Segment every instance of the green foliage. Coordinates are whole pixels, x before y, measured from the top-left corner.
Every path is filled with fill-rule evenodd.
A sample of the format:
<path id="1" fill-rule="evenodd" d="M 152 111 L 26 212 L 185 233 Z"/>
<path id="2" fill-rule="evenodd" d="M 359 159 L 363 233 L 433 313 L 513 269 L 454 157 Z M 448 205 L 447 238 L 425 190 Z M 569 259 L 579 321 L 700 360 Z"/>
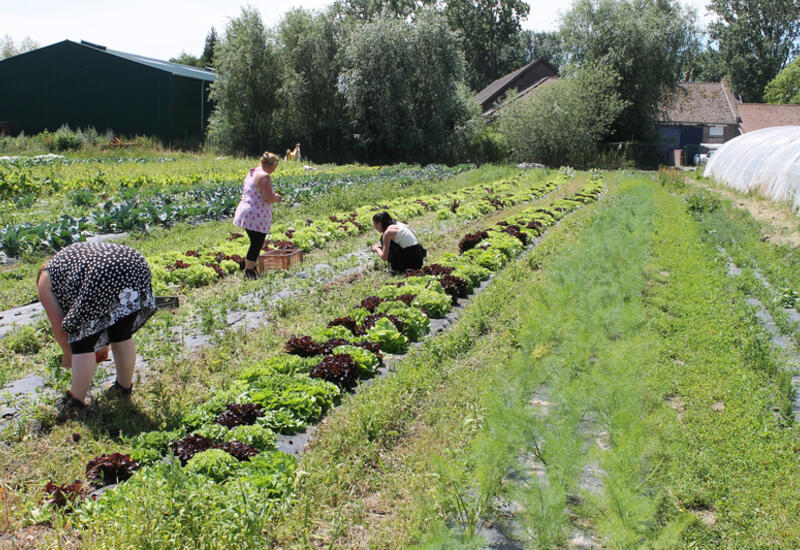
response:
<path id="1" fill-rule="evenodd" d="M 4 348 L 14 353 L 26 355 L 32 355 L 38 353 L 42 346 L 40 338 L 40 333 L 33 327 L 29 325 L 24 325 L 17 328 L 3 338 L 0 342 Z"/>
<path id="2" fill-rule="evenodd" d="M 370 162 L 413 159 L 440 160 L 449 158 L 451 132 L 470 118 L 470 110 L 459 90 L 464 74 L 464 61 L 455 36 L 441 16 L 426 13 L 412 23 L 385 14 L 359 26 L 357 31 L 351 33 L 342 53 L 343 71 L 340 76 L 340 91 L 345 97 L 352 128 Z"/>
<path id="3" fill-rule="evenodd" d="M 560 34 L 556 31 L 547 31 L 539 32 L 523 31 L 522 35 L 527 52 L 527 58 L 532 60 L 534 59 L 543 58 L 547 61 L 558 71 L 565 67 L 566 63 L 566 56 Z"/>
<path id="4" fill-rule="evenodd" d="M 380 318 L 372 328 L 367 331 L 366 339 L 379 344 L 382 351 L 386 353 L 405 353 L 407 346 L 407 338 L 400 333 L 391 321 L 385 318 Z"/>
<path id="5" fill-rule="evenodd" d="M 266 451 L 275 450 L 277 438 L 273 431 L 266 427 L 255 424 L 253 425 L 240 425 L 233 428 L 226 432 L 223 437 L 225 441 L 231 442 L 235 441 L 243 443 L 260 451 Z"/>
<path id="6" fill-rule="evenodd" d="M 199 60 L 201 67 L 214 67 L 214 55 L 219 38 L 213 25 L 206 37 L 202 54 Z"/>
<path id="7" fill-rule="evenodd" d="M 687 187 L 685 174 L 683 174 L 680 170 L 665 168 L 660 168 L 658 172 L 658 183 L 663 186 L 673 191 L 679 191 L 684 189 Z"/>
<path id="8" fill-rule="evenodd" d="M 189 66 L 196 67 L 204 67 L 203 62 L 198 58 L 192 55 L 182 51 L 180 55 L 176 57 L 168 59 L 171 62 Z"/>
<path id="9" fill-rule="evenodd" d="M 421 337 L 429 333 L 430 323 L 429 317 L 416 307 L 409 307 L 399 301 L 388 301 L 382 303 L 376 308 L 376 312 L 380 312 L 395 315 L 402 319 L 405 324 L 405 331 L 410 341 L 414 342 L 419 341 Z"/>
<path id="10" fill-rule="evenodd" d="M 450 310 L 452 306 L 451 298 L 446 294 L 428 290 L 424 290 L 417 293 L 415 298 L 412 303 L 413 307 L 423 309 L 429 317 L 434 319 L 443 318 Z"/>
<path id="11" fill-rule="evenodd" d="M 187 473 L 195 473 L 203 475 L 210 478 L 219 483 L 223 482 L 233 475 L 239 467 L 239 461 L 228 453 L 220 449 L 209 449 L 196 454 L 189 460 L 185 466 Z"/>
<path id="12" fill-rule="evenodd" d="M 209 120 L 208 140 L 211 145 L 230 152 L 262 153 L 268 146 L 279 151 L 269 140 L 277 123 L 273 119 L 273 114 L 278 105 L 278 83 L 281 73 L 281 65 L 274 39 L 264 26 L 259 13 L 254 7 L 243 8 L 240 16 L 230 20 L 226 28 L 225 38 L 217 43 L 215 53 L 217 79 L 212 83 L 210 97 L 217 104 Z"/>
<path id="13" fill-rule="evenodd" d="M 293 144 L 298 140 L 302 141 L 303 154 L 318 161 L 327 160 L 340 162 L 342 157 L 352 156 L 352 138 L 348 129 L 348 122 L 344 98 L 337 88 L 341 65 L 340 52 L 346 36 L 343 24 L 332 9 L 317 13 L 295 8 L 286 13 L 277 28 L 277 35 L 281 50 L 284 70 L 281 86 L 280 130 L 282 143 Z"/>
<path id="14" fill-rule="evenodd" d="M 530 6 L 522 0 L 450 0 L 445 4 L 444 13 L 452 29 L 460 33 L 461 45 L 467 65 L 467 82 L 473 90 L 479 91 L 496 79 L 519 68 L 527 61 L 525 49 L 521 45 L 521 23 L 529 14 Z"/>
<path id="15" fill-rule="evenodd" d="M 717 197 L 706 191 L 700 191 L 693 193 L 686 198 L 686 207 L 687 211 L 693 214 L 698 214 L 714 212 L 720 207 L 721 203 Z"/>
<path id="16" fill-rule="evenodd" d="M 358 366 L 360 375 L 363 376 L 373 374 L 376 372 L 379 365 L 379 360 L 377 356 L 365 349 L 355 346 L 343 345 L 333 349 L 333 354 L 345 354 L 350 355 Z"/>
<path id="17" fill-rule="evenodd" d="M 624 108 L 614 120 L 612 135 L 617 141 L 646 140 L 655 136 L 659 105 L 663 98 L 663 90 L 672 90 L 684 72 L 691 53 L 696 50 L 697 32 L 692 14 L 676 0 L 577 0 L 563 18 L 561 37 L 570 62 L 581 67 L 586 64 L 601 67 L 618 77 L 614 85 L 617 97 L 623 102 Z"/>
<path id="18" fill-rule="evenodd" d="M 249 462 L 242 465 L 237 479 L 253 486 L 263 491 L 266 496 L 273 498 L 279 498 L 291 494 L 297 468 L 297 462 L 294 457 L 282 452 L 272 452 L 266 451 L 255 456 Z"/>
<path id="19" fill-rule="evenodd" d="M 764 101 L 768 103 L 783 104 L 800 104 L 800 57 L 789 64 L 767 84 L 764 90 Z"/>
<path id="20" fill-rule="evenodd" d="M 13 39 L 9 34 L 5 34 L 0 40 L 0 60 L 31 51 L 39 47 L 39 44 L 27 36 L 21 41 L 19 45 L 15 44 Z"/>
<path id="21" fill-rule="evenodd" d="M 293 470 L 276 459 L 260 462 L 264 467 L 256 471 L 250 470 L 252 463 L 244 463 L 238 471 L 252 473 L 252 477 L 241 477 L 221 486 L 204 475 L 188 474 L 176 461 L 144 468 L 130 480 L 111 491 L 107 491 L 95 501 L 87 501 L 85 507 L 75 519 L 83 526 L 82 545 L 92 549 L 135 548 L 197 548 L 199 541 L 207 541 L 210 548 L 259 548 L 265 546 L 265 534 L 272 531 L 278 497 L 285 496 L 292 486 Z M 258 474 L 264 488 L 256 487 Z M 275 469 L 273 474 L 269 468 L 273 464 Z"/>
<path id="22" fill-rule="evenodd" d="M 797 54 L 800 35 L 800 3 L 796 0 L 755 0 L 744 2 L 737 0 L 712 0 L 707 8 L 717 16 L 709 27 L 710 37 L 718 42 L 721 56 L 733 91 L 741 95 L 744 102 L 760 102 L 764 96 L 765 88 L 779 73 L 791 56 Z"/>
<path id="23" fill-rule="evenodd" d="M 611 130 L 612 126 L 622 112 L 626 104 L 617 89 L 620 80 L 612 68 L 587 62 L 573 78 L 562 79 L 532 94 L 504 105 L 499 114 L 497 126 L 511 148 L 511 158 L 516 161 L 538 162 L 551 166 L 569 165 L 582 167 L 593 162 L 598 154 L 598 146 Z"/>

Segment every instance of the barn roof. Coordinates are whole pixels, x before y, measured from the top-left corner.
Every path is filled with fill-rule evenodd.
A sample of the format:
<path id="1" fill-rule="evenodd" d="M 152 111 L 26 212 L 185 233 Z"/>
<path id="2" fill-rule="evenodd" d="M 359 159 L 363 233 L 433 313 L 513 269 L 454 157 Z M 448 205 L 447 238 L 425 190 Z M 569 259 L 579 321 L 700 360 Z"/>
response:
<path id="1" fill-rule="evenodd" d="M 484 116 L 490 118 L 496 115 L 505 105 L 536 93 L 538 91 L 547 85 L 551 84 L 559 80 L 559 78 L 554 76 L 547 76 L 537 81 L 532 85 L 525 89 L 519 92 L 516 96 L 506 103 L 502 105 L 497 104 L 482 114 Z"/>
<path id="2" fill-rule="evenodd" d="M 215 73 L 208 70 L 142 56 L 137 54 L 128 53 L 109 49 L 103 46 L 84 41 L 75 44 L 90 48 L 131 61 L 171 73 L 175 75 L 207 81 L 214 81 L 216 77 Z M 68 40 L 65 42 L 72 42 Z"/>
<path id="3" fill-rule="evenodd" d="M 147 57 L 140 55 L 109 49 L 104 46 L 85 41 L 77 42 L 69 40 L 66 40 L 23 53 L 13 57 L 22 57 L 43 49 L 57 47 L 64 45 L 76 46 L 89 49 L 124 59 L 179 76 L 206 81 L 215 81 L 216 75 L 213 71 Z"/>
<path id="4" fill-rule="evenodd" d="M 479 104 L 484 105 L 488 102 L 497 98 L 511 88 L 519 88 L 517 82 L 530 70 L 539 65 L 543 65 L 548 69 L 547 73 L 553 76 L 557 75 L 557 70 L 542 57 L 540 57 L 528 64 L 502 77 L 498 78 L 477 94 L 475 98 Z"/>
<path id="5" fill-rule="evenodd" d="M 724 82 L 711 83 L 703 82 L 684 82 L 679 84 L 670 102 L 662 106 L 661 122 L 677 124 L 738 124 L 737 101 Z"/>

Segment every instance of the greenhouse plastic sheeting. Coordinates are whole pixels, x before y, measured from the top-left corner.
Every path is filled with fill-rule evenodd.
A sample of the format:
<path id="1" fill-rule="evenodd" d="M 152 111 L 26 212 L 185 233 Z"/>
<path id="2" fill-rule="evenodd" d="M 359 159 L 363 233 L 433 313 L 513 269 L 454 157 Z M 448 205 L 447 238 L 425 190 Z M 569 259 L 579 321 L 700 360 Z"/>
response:
<path id="1" fill-rule="evenodd" d="M 704 175 L 743 193 L 754 191 L 767 197 L 774 201 L 790 203 L 794 210 L 800 210 L 800 126 L 783 126 L 766 128 L 744 134 L 727 142 L 714 152 L 707 165 Z"/>

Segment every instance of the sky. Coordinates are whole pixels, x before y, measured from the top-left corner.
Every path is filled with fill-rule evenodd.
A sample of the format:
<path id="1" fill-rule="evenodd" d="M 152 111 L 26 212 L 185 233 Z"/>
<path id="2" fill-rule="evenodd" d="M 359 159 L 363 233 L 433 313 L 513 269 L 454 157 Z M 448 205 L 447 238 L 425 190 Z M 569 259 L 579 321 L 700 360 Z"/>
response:
<path id="1" fill-rule="evenodd" d="M 0 0 L 0 36 L 9 34 L 17 45 L 27 36 L 42 46 L 68 39 L 75 41 L 85 40 L 117 50 L 165 60 L 179 55 L 182 51 L 197 56 L 202 53 L 205 37 L 212 26 L 221 34 L 230 18 L 239 16 L 242 5 L 250 5 L 258 9 L 266 26 L 271 27 L 278 23 L 286 11 L 298 7 L 310 10 L 319 10 L 331 4 L 333 0 L 135 0 L 131 1 L 99 0 Z M 560 15 L 569 10 L 572 0 L 527 0 L 532 9 L 522 28 L 538 31 L 552 31 L 558 28 Z M 708 23 L 705 6 L 709 0 L 680 0 L 686 5 L 692 7 L 698 12 L 700 25 Z"/>

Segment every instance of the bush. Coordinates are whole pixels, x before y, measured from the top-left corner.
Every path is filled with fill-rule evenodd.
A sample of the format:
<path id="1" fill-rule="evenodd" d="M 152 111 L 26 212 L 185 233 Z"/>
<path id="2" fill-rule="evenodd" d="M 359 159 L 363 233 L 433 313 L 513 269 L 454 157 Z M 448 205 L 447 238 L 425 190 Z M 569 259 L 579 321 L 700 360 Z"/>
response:
<path id="1" fill-rule="evenodd" d="M 703 213 L 708 213 L 716 211 L 721 205 L 720 200 L 716 197 L 705 191 L 700 191 L 690 195 L 686 199 L 687 206 L 686 208 L 688 213 L 695 215 Z"/>
<path id="2" fill-rule="evenodd" d="M 500 133 L 507 139 L 512 159 L 517 162 L 538 162 L 550 166 L 568 165 L 582 167 L 592 164 L 599 154 L 599 145 L 606 136 L 612 124 L 625 105 L 614 89 L 619 79 L 615 72 L 601 66 L 587 64 L 574 77 L 562 79 L 520 99 L 507 98 L 499 114 L 497 124 Z"/>

